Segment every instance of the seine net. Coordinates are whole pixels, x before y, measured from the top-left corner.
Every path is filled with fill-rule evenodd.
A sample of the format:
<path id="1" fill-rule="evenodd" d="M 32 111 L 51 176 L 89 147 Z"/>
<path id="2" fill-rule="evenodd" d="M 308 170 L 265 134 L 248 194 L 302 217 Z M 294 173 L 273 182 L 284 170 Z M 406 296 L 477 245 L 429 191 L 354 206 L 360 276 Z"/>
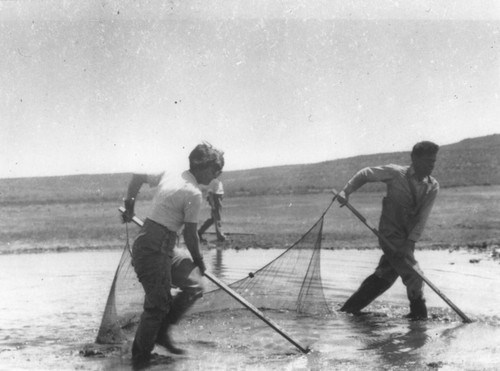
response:
<path id="1" fill-rule="evenodd" d="M 323 315 L 331 312 L 324 295 L 321 278 L 320 261 L 322 234 L 324 217 L 331 204 L 314 225 L 297 241 L 285 250 L 276 258 L 258 270 L 250 274 L 245 278 L 227 285 L 260 310 L 281 311 L 289 311 L 307 315 Z M 123 251 L 108 297 L 96 342 L 103 344 L 122 343 L 127 337 L 127 333 L 138 323 L 142 310 L 144 294 L 131 263 L 131 256 L 130 247 L 128 242 Z M 242 309 L 242 305 L 224 291 L 206 280 L 204 296 L 196 302 L 188 314 L 200 313 L 214 311 Z"/>
<path id="2" fill-rule="evenodd" d="M 295 311 L 302 314 L 316 315 L 329 313 L 330 309 L 325 299 L 321 279 L 320 265 L 321 235 L 323 223 L 323 217 L 312 228 L 295 243 L 272 261 L 255 272 L 250 274 L 245 278 L 231 284 L 228 286 L 261 310 L 282 310 Z M 243 307 L 239 303 L 222 290 L 215 287 L 198 300 L 191 312 L 219 311 L 226 309 L 235 309 Z"/>
<path id="3" fill-rule="evenodd" d="M 113 344 L 125 342 L 126 338 L 125 331 L 137 325 L 143 308 L 144 294 L 142 287 L 137 277 L 132 265 L 131 252 L 128 241 L 123 251 L 112 283 L 99 329 L 96 342 L 102 344 Z"/>

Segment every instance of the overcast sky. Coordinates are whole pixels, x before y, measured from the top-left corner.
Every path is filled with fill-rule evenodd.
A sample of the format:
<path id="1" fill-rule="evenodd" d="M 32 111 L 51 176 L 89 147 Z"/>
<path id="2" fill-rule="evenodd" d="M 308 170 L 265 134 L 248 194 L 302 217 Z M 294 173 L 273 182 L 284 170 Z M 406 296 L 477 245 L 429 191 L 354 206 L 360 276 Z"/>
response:
<path id="1" fill-rule="evenodd" d="M 409 150 L 416 141 L 427 139 L 446 145 L 466 138 L 500 133 L 500 3 L 495 1 L 361 1 L 329 0 L 280 1 L 276 0 L 176 1 L 0 1 L 0 177 L 12 177 L 144 171 L 156 171 L 169 167 L 186 168 L 189 151 L 199 142 L 205 139 L 226 152 L 226 170 L 317 162 L 364 154 Z"/>

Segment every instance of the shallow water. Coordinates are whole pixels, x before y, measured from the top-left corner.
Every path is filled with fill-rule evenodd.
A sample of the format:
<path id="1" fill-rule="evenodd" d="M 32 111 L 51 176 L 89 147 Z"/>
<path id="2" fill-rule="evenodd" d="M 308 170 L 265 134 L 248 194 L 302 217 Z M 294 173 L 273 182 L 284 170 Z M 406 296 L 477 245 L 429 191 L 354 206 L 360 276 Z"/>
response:
<path id="1" fill-rule="evenodd" d="M 322 274 L 325 293 L 334 313 L 324 317 L 303 317 L 288 313 L 273 313 L 273 318 L 297 341 L 313 350 L 305 356 L 256 317 L 246 311 L 222 312 L 191 316 L 174 329 L 173 335 L 177 343 L 188 350 L 188 356 L 171 356 L 160 348 L 155 351 L 160 355 L 148 369 L 197 370 L 412 370 L 430 369 L 451 370 L 500 370 L 500 319 L 497 311 L 500 306 L 500 264 L 486 256 L 465 251 L 417 251 L 417 257 L 427 277 L 475 322 L 466 325 L 431 289 L 426 288 L 427 303 L 433 319 L 425 322 L 410 322 L 402 317 L 408 310 L 404 286 L 399 282 L 368 308 L 374 314 L 355 317 L 335 311 L 373 269 L 381 254 L 374 250 L 322 250 Z M 85 357 L 82 353 L 95 340 L 109 288 L 122 251 L 93 251 L 0 256 L 0 370 L 112 370 L 131 369 L 129 344 L 97 348 L 97 356 Z M 208 269 L 227 283 L 242 278 L 279 254 L 282 250 L 213 250 L 208 251 Z"/>

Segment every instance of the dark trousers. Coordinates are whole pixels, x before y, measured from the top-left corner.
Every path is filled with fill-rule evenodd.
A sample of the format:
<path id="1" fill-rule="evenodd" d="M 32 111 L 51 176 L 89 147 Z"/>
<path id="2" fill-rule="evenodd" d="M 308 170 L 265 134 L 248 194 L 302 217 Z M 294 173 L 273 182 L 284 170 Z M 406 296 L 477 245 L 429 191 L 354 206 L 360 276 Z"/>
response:
<path id="1" fill-rule="evenodd" d="M 380 278 L 388 282 L 392 285 L 400 275 L 405 287 L 406 285 L 407 296 L 410 301 L 418 299 L 423 299 L 424 295 L 423 290 L 423 280 L 412 268 L 401 259 L 397 259 L 390 253 L 386 253 L 381 257 L 374 274 Z M 403 251 L 404 239 L 388 239 L 392 244 L 395 247 L 403 253 L 406 258 L 410 261 L 418 268 L 418 263 L 414 256 L 414 249 Z M 389 249 L 382 240 L 379 240 L 380 245 L 384 251 L 388 251 Z"/>
<path id="2" fill-rule="evenodd" d="M 168 325 L 177 322 L 180 318 L 198 298 L 202 296 L 203 289 L 201 281 L 202 276 L 190 258 L 174 248 L 177 235 L 166 228 L 147 219 L 133 245 L 132 260 L 136 274 L 143 287 L 145 294 L 144 307 L 134 341 L 134 356 L 147 357 L 152 351 L 157 340 L 162 337 L 162 333 L 168 329 Z M 181 290 L 173 299 L 171 293 L 172 285 Z"/>

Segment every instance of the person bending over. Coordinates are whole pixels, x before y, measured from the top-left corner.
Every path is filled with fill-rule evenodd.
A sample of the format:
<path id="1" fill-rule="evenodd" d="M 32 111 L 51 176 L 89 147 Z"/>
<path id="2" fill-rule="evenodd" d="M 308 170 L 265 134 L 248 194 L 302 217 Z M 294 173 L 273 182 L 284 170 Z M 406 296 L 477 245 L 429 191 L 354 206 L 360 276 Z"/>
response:
<path id="1" fill-rule="evenodd" d="M 383 200 L 382 211 L 379 223 L 379 233 L 397 248 L 395 253 L 379 237 L 379 243 L 384 253 L 380 259 L 374 273 L 365 279 L 359 288 L 345 303 L 340 310 L 349 313 L 358 313 L 394 284 L 396 280 L 400 275 L 405 286 L 410 305 L 410 313 L 406 316 L 411 319 L 427 319 L 427 311 L 423 291 L 423 279 L 403 260 L 407 259 L 414 264 L 418 264 L 414 256 L 415 244 L 420 238 L 431 211 L 439 189 L 439 184 L 431 175 L 435 165 L 439 148 L 437 144 L 427 141 L 423 141 L 414 145 L 411 154 L 411 166 L 403 166 L 391 164 L 382 166 L 368 167 L 361 170 L 354 175 L 339 194 L 338 199 L 343 206 L 348 200 L 349 195 L 368 182 L 384 182 L 387 187 L 387 194 Z"/>
<path id="2" fill-rule="evenodd" d="M 132 253 L 132 264 L 145 293 L 143 310 L 132 346 L 132 358 L 134 363 L 149 362 L 155 343 L 163 346 L 172 353 L 184 353 L 181 349 L 174 346 L 169 335 L 169 327 L 177 322 L 202 294 L 202 276 L 206 268 L 200 251 L 197 230 L 197 224 L 202 201 L 202 192 L 199 185 L 207 185 L 221 174 L 224 164 L 223 152 L 206 143 L 196 145 L 189 156 L 189 169 L 179 174 L 170 174 L 166 172 L 158 174 L 134 174 L 129 184 L 125 204 L 124 222 L 130 222 L 134 214 L 135 200 L 141 187 L 145 182 L 156 189 L 151 209 L 133 244 Z M 185 243 L 192 259 L 175 249 L 178 233 L 182 228 Z M 171 285 L 182 290 L 173 299 L 171 295 Z"/>

